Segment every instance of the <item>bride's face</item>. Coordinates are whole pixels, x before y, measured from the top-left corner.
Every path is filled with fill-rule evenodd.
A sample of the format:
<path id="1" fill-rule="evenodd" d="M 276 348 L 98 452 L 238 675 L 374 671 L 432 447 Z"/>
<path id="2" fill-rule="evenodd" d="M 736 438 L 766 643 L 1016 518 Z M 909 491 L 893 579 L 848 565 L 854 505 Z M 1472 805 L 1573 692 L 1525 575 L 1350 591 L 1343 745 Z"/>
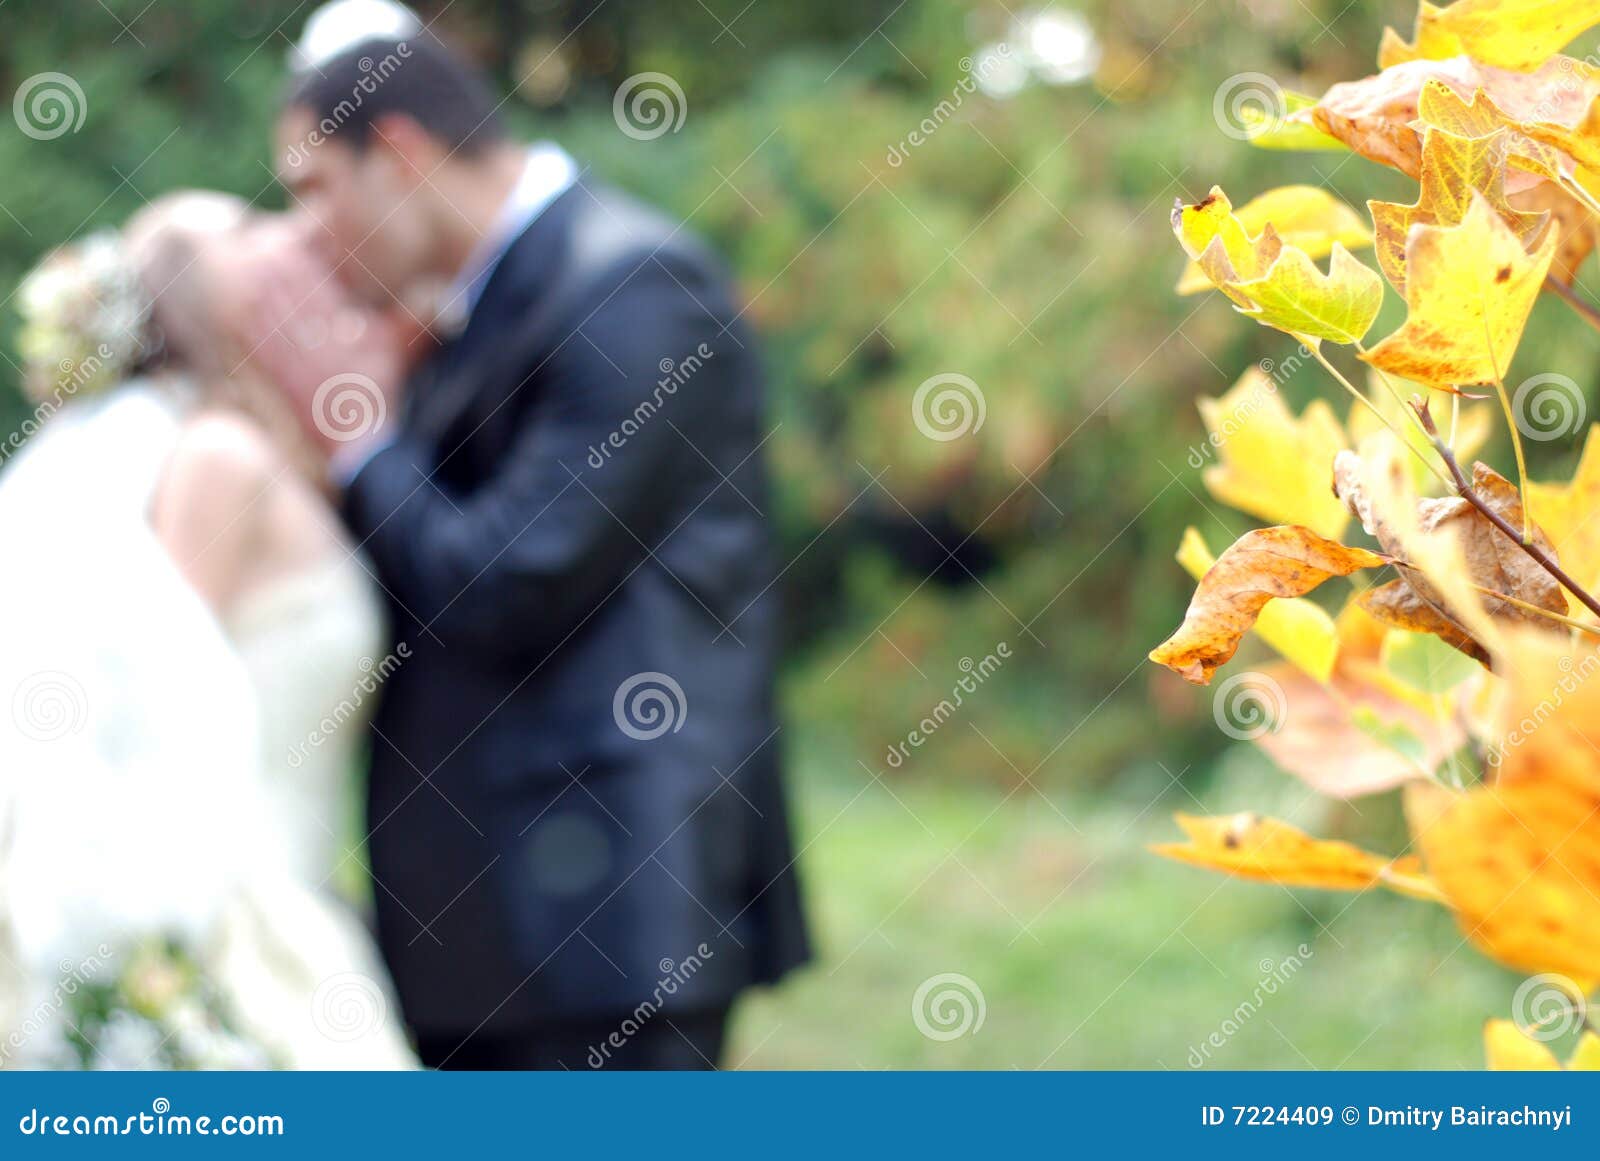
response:
<path id="1" fill-rule="evenodd" d="M 380 315 L 354 300 L 308 242 L 305 230 L 290 216 L 261 214 L 253 217 L 215 251 L 213 265 L 223 329 L 233 337 L 240 366 L 250 366 L 296 402 L 309 399 L 319 386 L 338 375 L 361 375 L 377 379 L 399 375 L 399 355 L 392 331 Z"/>

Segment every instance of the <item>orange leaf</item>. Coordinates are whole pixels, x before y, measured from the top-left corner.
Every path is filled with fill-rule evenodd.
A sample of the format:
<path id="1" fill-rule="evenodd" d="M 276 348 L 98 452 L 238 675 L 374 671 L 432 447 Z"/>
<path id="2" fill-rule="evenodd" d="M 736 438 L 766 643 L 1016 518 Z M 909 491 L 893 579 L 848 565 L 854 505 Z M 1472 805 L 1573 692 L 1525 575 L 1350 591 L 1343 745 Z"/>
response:
<path id="1" fill-rule="evenodd" d="M 1286 525 L 1251 531 L 1224 551 L 1200 582 L 1180 628 L 1168 640 L 1149 654 L 1150 659 L 1173 670 L 1193 684 L 1208 685 L 1215 670 L 1233 657 L 1243 636 L 1251 629 L 1263 607 L 1274 598 L 1303 596 L 1332 576 L 1346 576 L 1361 569 L 1379 567 L 1387 563 L 1383 557 L 1363 549 L 1344 546 L 1300 526 Z"/>
<path id="2" fill-rule="evenodd" d="M 1204 817 L 1178 813 L 1174 817 L 1187 836 L 1187 842 L 1153 845 L 1154 852 L 1176 860 L 1254 880 L 1293 886 L 1356 891 L 1387 884 L 1392 875 L 1414 887 L 1427 886 L 1414 859 L 1393 860 L 1340 841 L 1315 839 L 1287 823 L 1251 813 Z"/>

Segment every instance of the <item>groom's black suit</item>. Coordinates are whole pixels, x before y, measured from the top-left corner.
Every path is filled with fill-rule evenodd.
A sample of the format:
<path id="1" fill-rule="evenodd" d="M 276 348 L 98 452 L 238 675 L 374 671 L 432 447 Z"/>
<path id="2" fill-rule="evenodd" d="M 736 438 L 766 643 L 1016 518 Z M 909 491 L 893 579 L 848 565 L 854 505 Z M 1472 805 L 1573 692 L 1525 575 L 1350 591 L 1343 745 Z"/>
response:
<path id="1" fill-rule="evenodd" d="M 773 703 L 776 610 L 759 360 L 714 262 L 675 226 L 605 187 L 573 185 L 510 245 L 459 337 L 444 344 L 415 377 L 397 442 L 367 462 L 347 489 L 345 512 L 388 592 L 395 637 L 410 653 L 386 681 L 374 731 L 368 822 L 381 943 L 409 1022 L 428 1042 L 536 1036 L 555 1022 L 585 1021 L 597 1037 L 630 1016 L 645 1026 L 722 1009 L 742 987 L 774 980 L 808 955 L 779 770 L 780 740 Z"/>

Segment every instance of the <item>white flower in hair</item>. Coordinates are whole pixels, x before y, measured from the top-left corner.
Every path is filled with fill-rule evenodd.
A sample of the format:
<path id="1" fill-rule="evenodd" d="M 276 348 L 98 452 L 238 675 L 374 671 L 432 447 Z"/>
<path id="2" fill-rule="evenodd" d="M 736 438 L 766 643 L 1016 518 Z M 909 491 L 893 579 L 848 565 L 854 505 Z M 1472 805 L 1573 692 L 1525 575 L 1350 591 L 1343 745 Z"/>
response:
<path id="1" fill-rule="evenodd" d="M 25 390 L 37 401 L 89 394 L 119 382 L 153 350 L 149 327 L 151 303 L 127 257 L 118 235 L 108 230 L 50 252 L 22 281 L 16 297 L 22 322 L 17 345 L 23 361 Z"/>

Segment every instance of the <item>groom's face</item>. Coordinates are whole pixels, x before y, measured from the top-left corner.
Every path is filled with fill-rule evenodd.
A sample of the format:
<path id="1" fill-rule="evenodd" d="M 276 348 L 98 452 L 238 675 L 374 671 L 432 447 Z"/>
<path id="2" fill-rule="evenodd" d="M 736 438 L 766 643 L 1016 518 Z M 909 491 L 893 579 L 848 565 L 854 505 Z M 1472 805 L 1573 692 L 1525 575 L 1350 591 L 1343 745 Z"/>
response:
<path id="1" fill-rule="evenodd" d="M 358 148 L 336 137 L 319 137 L 311 112 L 291 107 L 277 124 L 278 174 L 296 204 L 313 220 L 312 241 L 353 294 L 370 305 L 386 307 L 407 297 L 412 284 L 426 277 L 430 250 L 425 201 L 417 196 L 416 167 L 386 139 L 371 141 Z"/>

